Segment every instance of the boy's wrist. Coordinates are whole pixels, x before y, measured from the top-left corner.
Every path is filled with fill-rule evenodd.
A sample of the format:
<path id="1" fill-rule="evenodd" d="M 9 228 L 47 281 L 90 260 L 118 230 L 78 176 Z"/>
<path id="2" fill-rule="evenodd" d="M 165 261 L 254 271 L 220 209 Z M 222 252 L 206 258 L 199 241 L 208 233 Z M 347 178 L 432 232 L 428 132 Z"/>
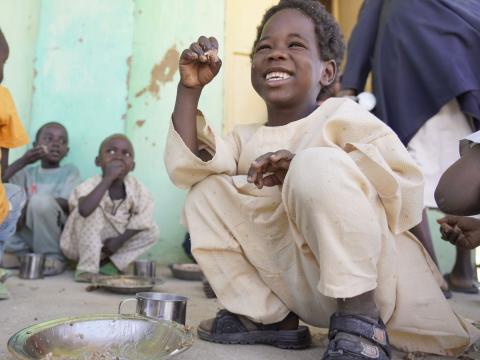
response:
<path id="1" fill-rule="evenodd" d="M 178 85 L 177 90 L 178 95 L 188 96 L 193 97 L 200 97 L 201 93 L 203 89 L 203 86 L 195 87 L 188 87 L 186 86 L 180 81 Z"/>

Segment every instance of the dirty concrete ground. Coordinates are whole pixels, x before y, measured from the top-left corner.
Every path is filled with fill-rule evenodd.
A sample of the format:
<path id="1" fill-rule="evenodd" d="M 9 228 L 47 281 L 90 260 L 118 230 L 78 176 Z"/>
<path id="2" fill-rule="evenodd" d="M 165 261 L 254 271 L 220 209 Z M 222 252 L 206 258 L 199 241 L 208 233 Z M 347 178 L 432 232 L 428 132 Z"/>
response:
<path id="1" fill-rule="evenodd" d="M 15 359 L 8 353 L 6 345 L 9 337 L 19 330 L 33 324 L 59 318 L 77 315 L 97 313 L 115 313 L 119 302 L 131 296 L 114 294 L 99 290 L 92 292 L 85 292 L 86 285 L 73 282 L 73 272 L 67 272 L 59 276 L 37 280 L 23 280 L 14 275 L 6 281 L 11 295 L 10 299 L 0 301 L 0 360 L 11 360 Z M 282 350 L 267 346 L 244 346 L 212 344 L 197 339 L 190 349 L 175 358 L 179 360 L 214 360 L 218 359 L 241 360 L 269 359 L 288 360 L 320 360 L 327 342 L 325 329 L 311 328 L 313 336 L 313 346 L 306 350 L 296 351 Z M 167 268 L 162 268 L 157 271 L 166 282 L 155 287 L 156 291 L 181 294 L 190 297 L 187 309 L 187 323 L 196 327 L 203 318 L 213 316 L 220 306 L 216 299 L 207 299 L 203 292 L 201 282 L 193 282 L 174 279 Z M 480 295 L 465 295 L 456 293 L 450 301 L 457 311 L 465 317 L 473 320 L 480 321 Z M 394 352 L 394 359 L 420 360 L 439 359 L 450 359 L 446 357 L 426 356 Z M 480 351 L 475 351 L 467 354 L 463 359 L 480 359 Z M 125 312 L 134 311 L 134 304 L 126 304 Z"/>

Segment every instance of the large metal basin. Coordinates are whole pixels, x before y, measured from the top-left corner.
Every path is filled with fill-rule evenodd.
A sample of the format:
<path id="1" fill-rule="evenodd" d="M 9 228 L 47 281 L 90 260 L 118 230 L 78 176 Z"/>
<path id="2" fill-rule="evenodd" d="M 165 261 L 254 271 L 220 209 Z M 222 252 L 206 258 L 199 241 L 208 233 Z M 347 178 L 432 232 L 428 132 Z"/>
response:
<path id="1" fill-rule="evenodd" d="M 189 348 L 193 342 L 193 336 L 190 330 L 176 323 L 134 315 L 101 314 L 60 319 L 37 324 L 24 329 L 12 336 L 8 342 L 8 350 L 18 359 L 87 360 L 142 360 L 167 359 Z"/>

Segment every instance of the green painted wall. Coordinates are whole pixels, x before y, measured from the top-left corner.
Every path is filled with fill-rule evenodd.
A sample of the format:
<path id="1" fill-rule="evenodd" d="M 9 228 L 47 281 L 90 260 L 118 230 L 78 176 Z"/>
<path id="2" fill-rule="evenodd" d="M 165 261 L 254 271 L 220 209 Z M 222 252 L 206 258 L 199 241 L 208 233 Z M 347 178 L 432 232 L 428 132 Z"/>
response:
<path id="1" fill-rule="evenodd" d="M 11 92 L 15 100 L 20 117 L 26 126 L 29 127 L 31 122 L 31 111 L 34 76 L 34 64 L 36 53 L 36 47 L 39 22 L 40 5 L 40 1 L 33 0 L 0 0 L 0 27 L 5 35 L 9 44 L 10 50 L 10 54 L 5 67 L 5 78 L 3 84 L 7 86 Z M 25 151 L 25 148 L 16 149 L 11 152 L 11 158 L 16 158 Z"/>
<path id="2" fill-rule="evenodd" d="M 11 57 L 6 68 L 5 84 L 12 91 L 21 116 L 32 137 L 42 124 L 49 121 L 58 121 L 66 125 L 70 135 L 70 152 L 64 163 L 74 162 L 80 169 L 83 179 L 99 172 L 93 165 L 100 141 L 108 135 L 117 132 L 125 133 L 132 139 L 136 152 L 136 167 L 134 174 L 150 188 L 156 200 L 156 219 L 160 227 L 161 242 L 147 255 L 162 263 L 186 260 L 180 246 L 185 231 L 179 223 L 184 194 L 170 183 L 163 164 L 163 151 L 178 82 L 178 57 L 180 52 L 203 34 L 216 36 L 222 43 L 224 31 L 224 6 L 221 0 L 36 0 L 1 0 L 0 5 L 0 25 L 10 43 Z M 221 130 L 223 107 L 223 72 L 204 93 L 200 105 L 215 128 Z"/>
<path id="3" fill-rule="evenodd" d="M 172 262 L 184 259 L 181 243 L 186 231 L 178 224 L 185 194 L 172 185 L 165 171 L 163 159 L 164 146 L 172 112 L 179 78 L 178 69 L 178 55 L 202 34 L 214 36 L 223 42 L 224 22 L 224 9 L 221 0 L 164 0 L 160 1 L 144 0 L 136 0 L 134 15 L 135 20 L 132 55 L 129 61 L 131 68 L 129 79 L 128 110 L 126 114 L 126 132 L 135 145 L 137 161 L 136 175 L 143 180 L 153 193 L 157 201 L 156 218 L 160 226 L 161 240 L 153 250 L 151 256 L 163 262 Z M 217 130 L 221 129 L 223 113 L 223 73 L 205 90 L 199 106 L 205 110 L 206 115 Z"/>

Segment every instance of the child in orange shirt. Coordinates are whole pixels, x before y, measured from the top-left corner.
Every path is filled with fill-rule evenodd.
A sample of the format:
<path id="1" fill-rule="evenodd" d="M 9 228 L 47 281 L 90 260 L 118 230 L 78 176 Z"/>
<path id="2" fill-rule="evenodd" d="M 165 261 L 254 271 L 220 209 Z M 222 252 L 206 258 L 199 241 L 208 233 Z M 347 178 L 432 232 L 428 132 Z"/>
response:
<path id="1" fill-rule="evenodd" d="M 0 85 L 0 137 L 1 159 L 1 173 L 3 174 L 5 169 L 8 165 L 9 148 L 19 147 L 28 143 L 28 137 L 24 128 L 19 118 L 12 98 L 7 88 Z M 0 263 L 2 262 L 5 240 L 11 236 L 15 231 L 17 222 L 26 199 L 23 189 L 15 185 L 0 183 Z M 0 29 L 0 84 L 3 80 L 4 66 L 9 54 L 9 49 L 8 44 L 3 34 Z M 5 272 L 0 268 L 0 299 L 8 298 L 8 293 L 2 282 L 3 281 Z"/>

